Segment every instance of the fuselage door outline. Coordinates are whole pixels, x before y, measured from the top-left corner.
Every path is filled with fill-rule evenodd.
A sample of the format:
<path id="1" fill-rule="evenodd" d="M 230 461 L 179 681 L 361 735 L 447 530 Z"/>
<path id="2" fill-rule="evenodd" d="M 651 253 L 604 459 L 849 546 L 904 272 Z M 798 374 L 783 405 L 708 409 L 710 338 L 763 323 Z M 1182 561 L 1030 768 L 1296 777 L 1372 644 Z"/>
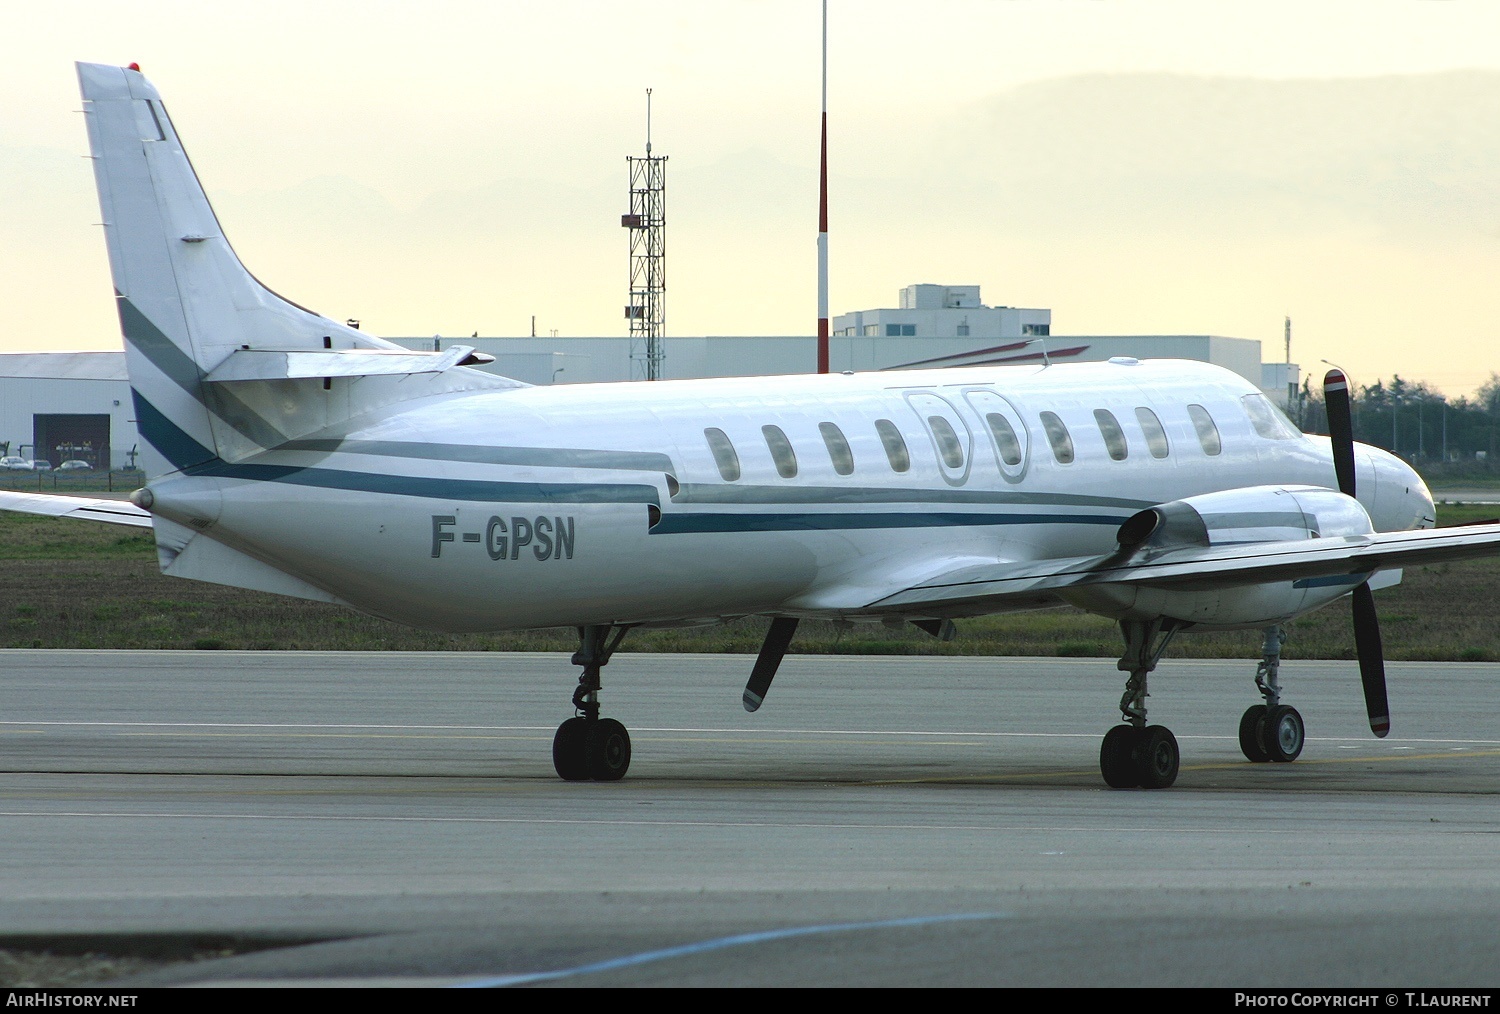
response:
<path id="1" fill-rule="evenodd" d="M 955 406 L 945 398 L 929 391 L 911 392 L 903 393 L 907 403 L 917 415 L 930 441 L 939 473 L 949 486 L 963 486 L 970 476 L 974 441 L 970 426 Z"/>
<path id="2" fill-rule="evenodd" d="M 989 388 L 977 388 L 964 391 L 966 400 L 980 420 L 982 430 L 990 434 L 989 442 L 1001 475 L 1007 483 L 1018 484 L 1024 480 L 1029 469 L 1031 440 L 1029 430 L 1021 413 L 1008 398 Z M 1009 452 L 1000 445 L 1005 430 L 989 424 L 988 415 L 997 414 L 1009 424 L 1019 452 L 1019 462 L 1007 461 L 1016 456 L 1015 451 Z"/>

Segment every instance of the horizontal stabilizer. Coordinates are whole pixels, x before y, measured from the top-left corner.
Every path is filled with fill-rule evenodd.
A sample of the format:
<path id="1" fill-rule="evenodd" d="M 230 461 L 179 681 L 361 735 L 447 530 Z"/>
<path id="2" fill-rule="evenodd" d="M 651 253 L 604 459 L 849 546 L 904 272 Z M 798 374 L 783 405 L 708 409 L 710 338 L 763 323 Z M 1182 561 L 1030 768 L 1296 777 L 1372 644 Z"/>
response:
<path id="1" fill-rule="evenodd" d="M 494 357 L 477 352 L 471 346 L 455 345 L 442 352 L 399 352 L 394 350 L 357 348 L 334 350 L 273 350 L 246 348 L 234 351 L 204 378 L 210 383 L 325 378 L 406 375 L 443 372 L 454 367 L 494 362 Z"/>
<path id="2" fill-rule="evenodd" d="M 40 515 L 93 521 L 152 529 L 152 516 L 129 501 L 121 500 L 6 491 L 0 491 L 0 510 L 5 510 Z"/>

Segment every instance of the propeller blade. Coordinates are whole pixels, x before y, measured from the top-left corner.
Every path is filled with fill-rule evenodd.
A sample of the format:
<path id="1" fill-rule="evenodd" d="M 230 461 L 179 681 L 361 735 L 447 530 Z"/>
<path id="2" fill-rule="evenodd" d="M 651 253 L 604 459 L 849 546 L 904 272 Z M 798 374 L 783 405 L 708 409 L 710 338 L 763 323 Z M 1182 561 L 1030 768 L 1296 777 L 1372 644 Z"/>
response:
<path id="1" fill-rule="evenodd" d="M 1339 491 L 1349 496 L 1355 496 L 1355 464 L 1352 433 L 1351 404 L 1347 380 L 1341 370 L 1334 369 L 1325 374 L 1324 385 L 1325 403 L 1335 468 Z"/>
<path id="2" fill-rule="evenodd" d="M 798 618 L 778 617 L 772 620 L 742 696 L 742 702 L 746 711 L 754 713 L 761 706 L 799 623 Z"/>
<path id="3" fill-rule="evenodd" d="M 1390 721 L 1382 643 L 1373 597 L 1368 583 L 1362 583 L 1352 592 L 1353 620 L 1356 648 L 1370 727 L 1375 736 L 1384 738 L 1390 730 Z"/>

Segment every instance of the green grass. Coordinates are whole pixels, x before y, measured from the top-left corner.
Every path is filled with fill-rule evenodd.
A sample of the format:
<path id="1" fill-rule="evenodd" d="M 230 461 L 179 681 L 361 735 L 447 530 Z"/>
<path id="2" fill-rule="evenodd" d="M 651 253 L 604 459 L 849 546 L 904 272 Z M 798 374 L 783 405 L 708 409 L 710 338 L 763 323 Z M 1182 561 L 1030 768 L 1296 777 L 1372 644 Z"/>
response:
<path id="1" fill-rule="evenodd" d="M 242 649 L 373 650 L 529 650 L 571 652 L 577 644 L 570 628 L 494 634 L 451 635 L 415 630 L 329 605 L 162 577 L 150 536 L 132 529 L 0 512 L 0 647 L 227 650 Z M 791 650 L 802 653 L 1118 656 L 1120 637 L 1114 622 L 1071 609 L 1063 608 L 958 621 L 959 637 L 945 644 L 913 628 L 806 621 L 800 628 Z M 1500 602 L 1500 558 L 1409 569 L 1401 586 L 1377 593 L 1389 659 L 1500 661 L 1500 625 L 1495 622 L 1493 603 Z M 742 620 L 724 626 L 632 631 L 622 650 L 696 652 L 755 652 L 765 631 L 765 620 Z M 1352 658 L 1355 652 L 1346 599 L 1296 621 L 1285 649 L 1287 658 Z M 1255 658 L 1259 652 L 1258 632 L 1182 635 L 1170 650 L 1177 656 Z M 1443 525 L 1495 518 L 1494 505 L 1465 505 L 1439 509 Z"/>

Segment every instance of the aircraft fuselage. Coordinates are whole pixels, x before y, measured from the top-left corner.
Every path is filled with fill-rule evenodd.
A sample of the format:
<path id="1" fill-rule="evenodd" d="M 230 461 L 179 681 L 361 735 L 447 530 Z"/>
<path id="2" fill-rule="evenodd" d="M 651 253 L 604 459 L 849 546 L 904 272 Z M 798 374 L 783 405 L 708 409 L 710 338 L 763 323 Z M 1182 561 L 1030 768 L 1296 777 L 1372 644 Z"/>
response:
<path id="1" fill-rule="evenodd" d="M 414 400 L 240 461 L 162 478 L 151 485 L 155 511 L 374 614 L 423 627 L 467 631 L 593 623 L 677 623 L 754 614 L 860 616 L 895 583 L 913 583 L 960 560 L 1020 562 L 1111 551 L 1119 524 L 1144 507 L 1203 493 L 1272 483 L 1336 485 L 1327 439 L 1297 435 L 1250 403 L 1262 396 L 1239 376 L 1202 363 L 1140 362 L 530 388 Z M 1432 499 L 1416 473 L 1383 450 L 1359 447 L 1359 497 L 1379 532 L 1431 525 Z"/>

